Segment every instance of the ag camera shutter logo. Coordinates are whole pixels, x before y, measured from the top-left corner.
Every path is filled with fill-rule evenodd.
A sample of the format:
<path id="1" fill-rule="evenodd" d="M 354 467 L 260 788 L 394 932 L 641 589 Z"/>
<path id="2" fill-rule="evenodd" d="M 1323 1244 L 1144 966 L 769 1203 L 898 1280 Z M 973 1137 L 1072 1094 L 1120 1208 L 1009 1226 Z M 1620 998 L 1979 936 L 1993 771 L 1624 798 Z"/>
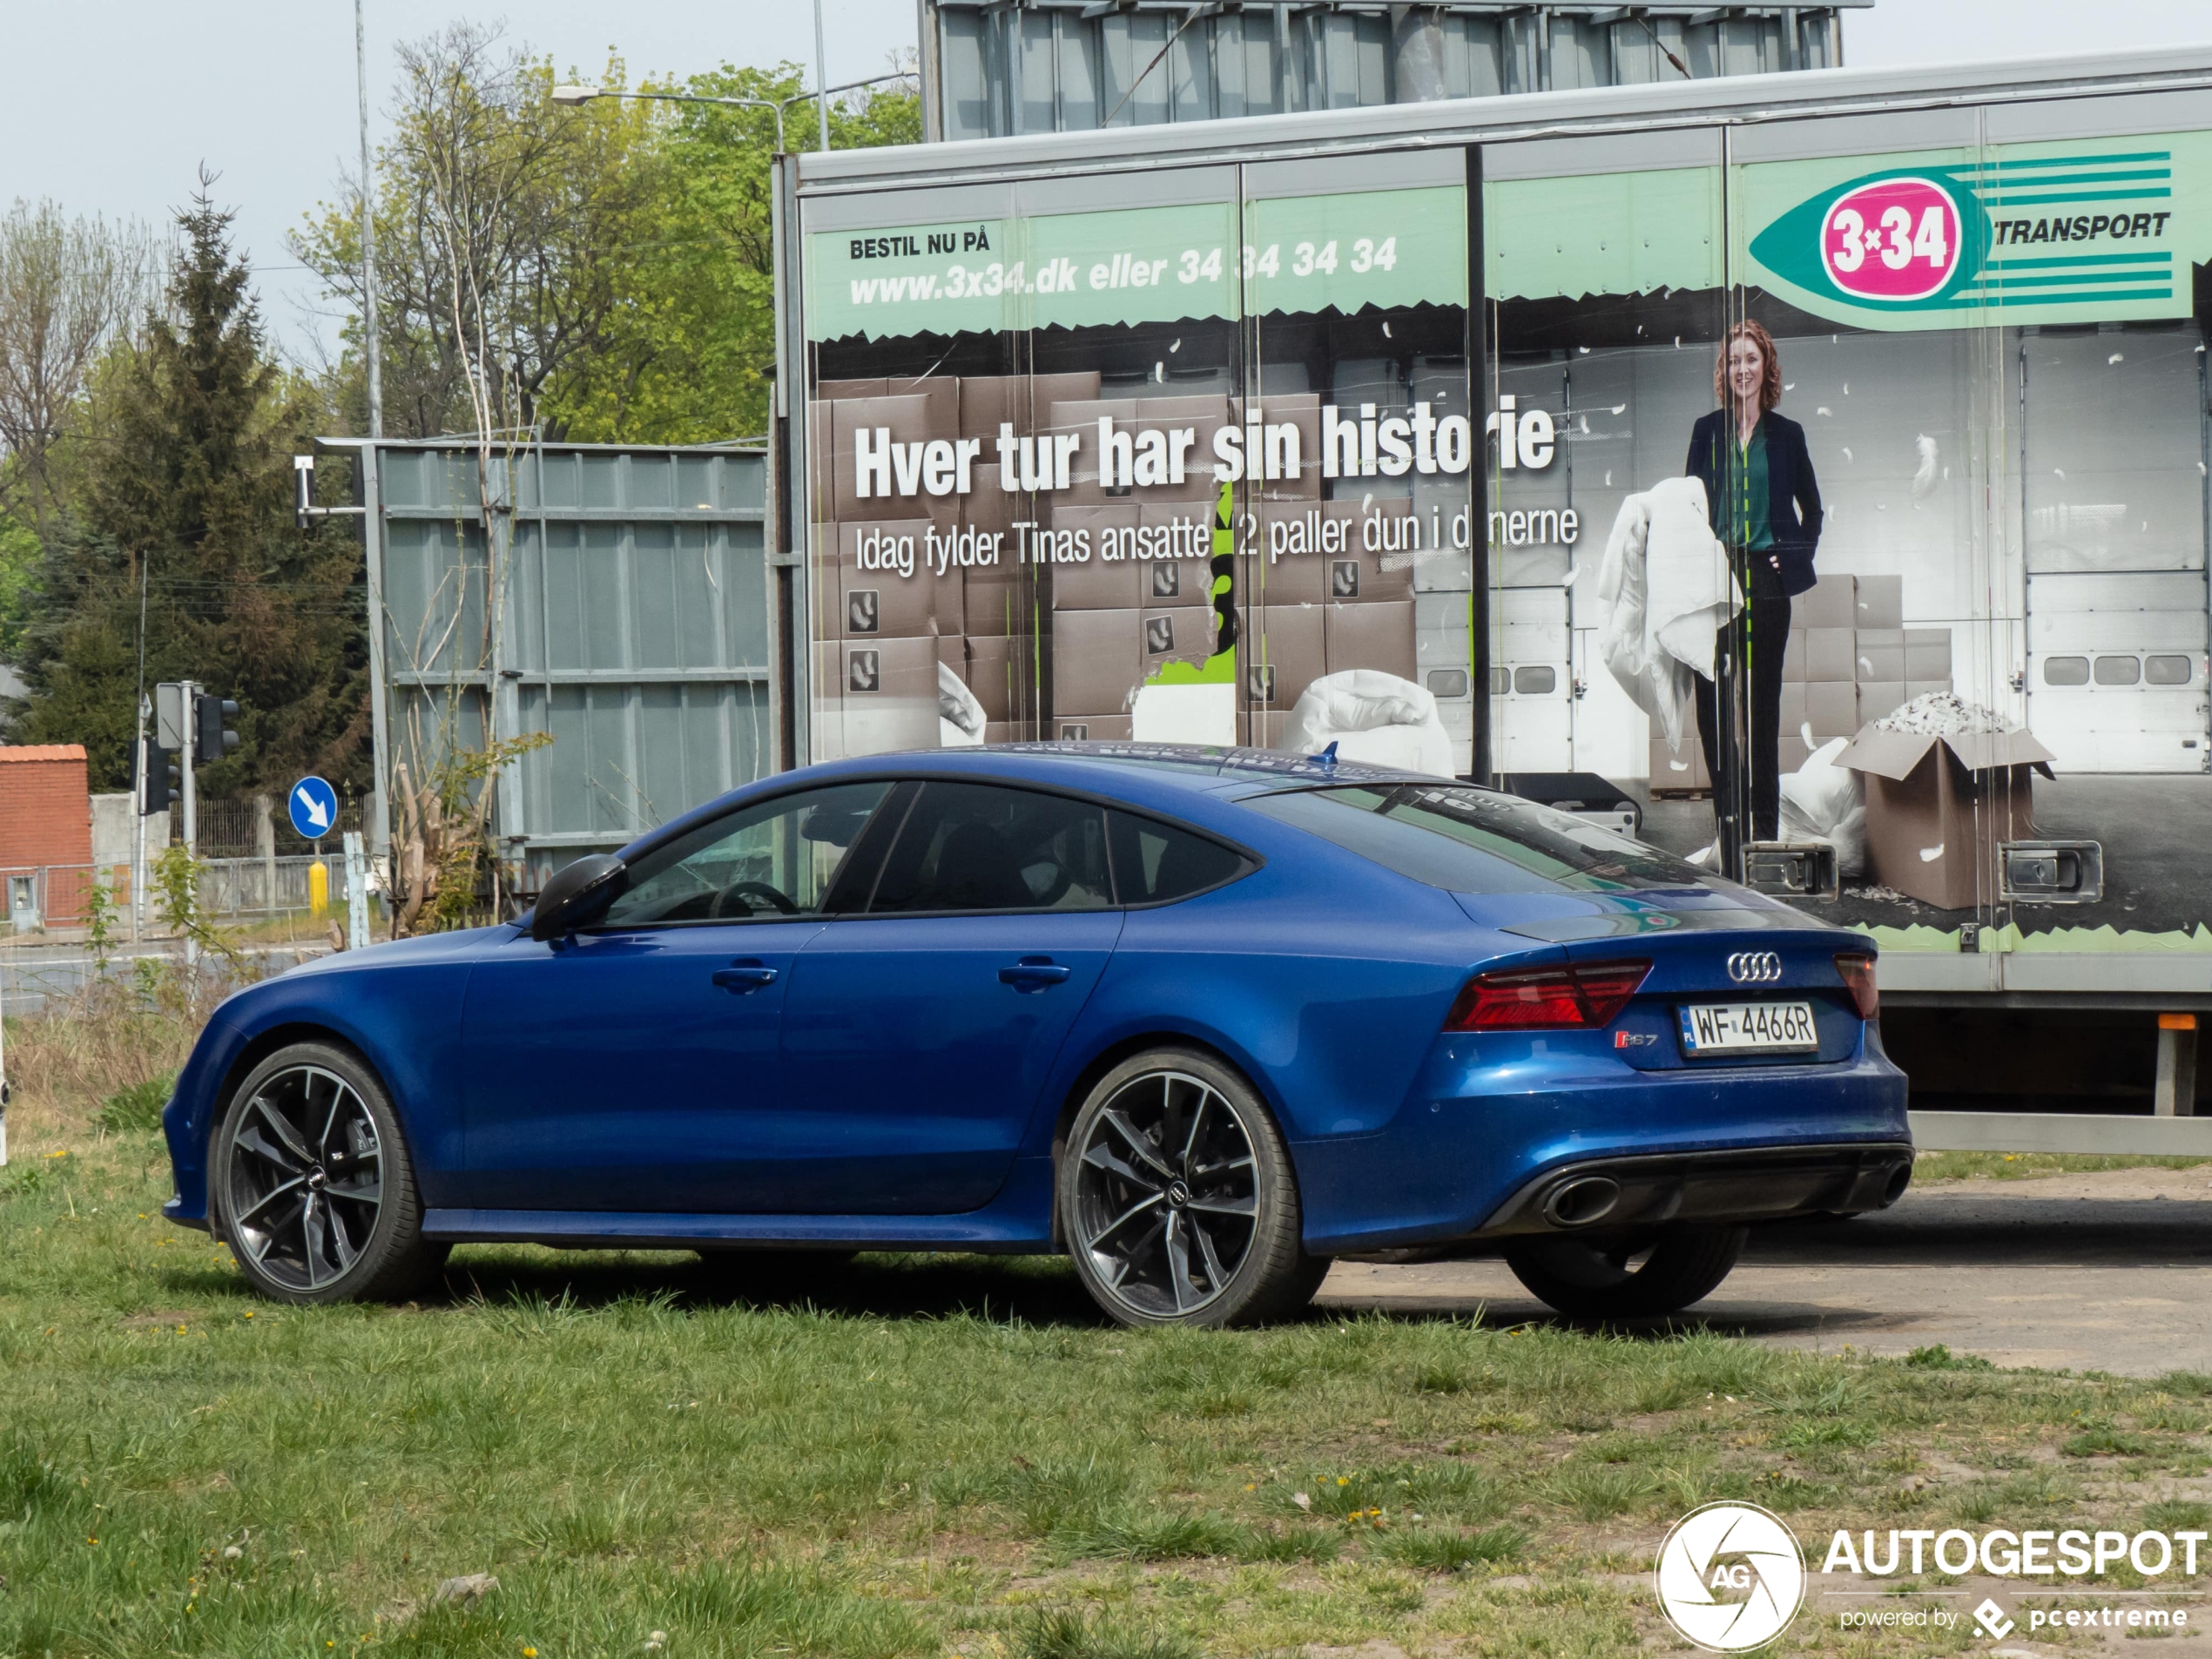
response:
<path id="1" fill-rule="evenodd" d="M 1684 1639 L 1710 1652 L 1735 1653 L 1756 1649 L 1773 1640 L 1792 1622 L 1804 1599 L 1804 1571 L 1797 1541 L 1779 1517 L 1755 1505 L 1721 1501 L 1700 1507 L 1675 1524 L 1661 1547 L 1655 1575 L 1656 1595 L 1667 1619 Z"/>

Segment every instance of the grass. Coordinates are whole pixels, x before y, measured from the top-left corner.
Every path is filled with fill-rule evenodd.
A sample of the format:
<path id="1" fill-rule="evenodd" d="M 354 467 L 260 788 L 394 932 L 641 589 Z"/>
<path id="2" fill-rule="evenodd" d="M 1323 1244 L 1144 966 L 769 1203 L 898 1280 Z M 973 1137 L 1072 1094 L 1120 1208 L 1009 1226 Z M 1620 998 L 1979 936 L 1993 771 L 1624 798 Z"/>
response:
<path id="1" fill-rule="evenodd" d="M 185 1046 L 177 1021 L 120 1002 L 9 1025 L 14 1164 L 0 1175 L 0 1655 L 352 1655 L 384 1647 L 430 1656 L 991 1655 L 995 1659 L 1174 1659 L 1386 1643 L 1418 1655 L 1624 1655 L 1673 1648 L 1644 1576 L 1665 1527 L 1697 1502 L 1747 1496 L 1783 1512 L 1809 1543 L 1837 1527 L 2203 1525 L 2212 1378 L 2182 1372 L 2155 1382 L 2000 1371 L 1932 1349 L 1900 1362 L 1765 1348 L 1694 1330 L 1637 1339 L 1460 1321 L 1327 1315 L 1263 1332 L 1127 1332 L 1100 1322 L 1061 1263 L 874 1256 L 809 1278 L 711 1270 L 685 1256 L 464 1248 L 440 1291 L 402 1307 L 280 1308 L 247 1294 L 225 1251 L 159 1221 L 166 1161 L 128 1093 L 159 1085 Z M 478 1573 L 499 1581 L 483 1597 L 439 1599 L 441 1582 Z"/>
<path id="2" fill-rule="evenodd" d="M 1980 1178 L 2013 1180 L 2127 1169 L 2182 1170 L 2202 1166 L 2212 1160 L 2182 1156 L 2104 1155 L 2068 1153 L 2015 1153 L 1932 1151 L 1921 1153 L 1915 1162 L 1913 1184 L 1920 1187 L 1935 1182 Z"/>

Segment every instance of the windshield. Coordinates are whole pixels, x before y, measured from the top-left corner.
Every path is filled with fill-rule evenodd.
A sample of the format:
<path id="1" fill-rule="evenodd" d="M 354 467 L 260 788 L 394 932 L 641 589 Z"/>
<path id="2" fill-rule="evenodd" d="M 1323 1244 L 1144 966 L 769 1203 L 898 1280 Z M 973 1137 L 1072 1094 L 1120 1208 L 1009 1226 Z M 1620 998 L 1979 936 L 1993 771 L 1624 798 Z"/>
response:
<path id="1" fill-rule="evenodd" d="M 1447 785 L 1358 785 L 1253 797 L 1242 803 L 1250 809 L 1316 834 L 1399 873 L 1440 888 L 1474 894 L 1569 890 L 1598 894 L 1641 892 L 1656 888 L 1728 889 L 1716 879 L 1676 857 L 1561 812 L 1486 790 Z"/>

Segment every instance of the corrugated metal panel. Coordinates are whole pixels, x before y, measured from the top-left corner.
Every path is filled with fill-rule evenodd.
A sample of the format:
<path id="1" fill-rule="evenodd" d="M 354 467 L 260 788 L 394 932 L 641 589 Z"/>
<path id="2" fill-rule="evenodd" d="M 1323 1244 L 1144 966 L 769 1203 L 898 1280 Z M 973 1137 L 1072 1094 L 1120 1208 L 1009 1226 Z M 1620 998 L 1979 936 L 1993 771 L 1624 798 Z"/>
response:
<path id="1" fill-rule="evenodd" d="M 520 445 L 493 454 L 486 469 L 505 553 L 502 601 L 488 607 L 484 530 L 478 502 L 479 453 L 463 440 L 379 447 L 381 512 L 371 545 L 382 590 L 378 776 L 403 763 L 418 774 L 441 755 L 487 742 L 486 697 L 494 691 L 497 737 L 550 732 L 554 740 L 516 765 L 498 798 L 496 828 L 503 845 L 538 879 L 580 851 L 612 847 L 771 767 L 768 582 L 763 548 L 767 459 L 760 450 Z"/>
<path id="2" fill-rule="evenodd" d="M 1837 0 L 1819 7 L 1530 5 L 1496 1 L 1392 7 L 1361 0 L 1099 6 L 1096 0 L 924 0 L 926 107 L 931 137 L 951 140 L 1233 118 L 1241 116 L 1658 81 L 1833 67 L 1841 63 L 1839 10 L 1874 0 Z"/>

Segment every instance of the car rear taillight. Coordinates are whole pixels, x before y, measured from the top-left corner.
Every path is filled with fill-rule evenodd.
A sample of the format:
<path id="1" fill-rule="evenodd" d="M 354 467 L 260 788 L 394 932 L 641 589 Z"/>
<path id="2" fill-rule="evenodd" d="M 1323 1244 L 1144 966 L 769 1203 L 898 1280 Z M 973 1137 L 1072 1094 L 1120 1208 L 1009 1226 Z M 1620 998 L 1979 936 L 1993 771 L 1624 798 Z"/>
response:
<path id="1" fill-rule="evenodd" d="M 1878 1018 L 1878 995 L 1876 975 L 1876 958 L 1866 954 L 1847 954 L 1835 956 L 1835 966 L 1844 986 L 1851 992 L 1859 1017 L 1871 1022 Z"/>
<path id="2" fill-rule="evenodd" d="M 1649 961 L 1615 961 L 1483 974 L 1471 980 L 1457 998 L 1444 1028 L 1467 1031 L 1602 1028 L 1612 1022 L 1651 971 Z"/>

